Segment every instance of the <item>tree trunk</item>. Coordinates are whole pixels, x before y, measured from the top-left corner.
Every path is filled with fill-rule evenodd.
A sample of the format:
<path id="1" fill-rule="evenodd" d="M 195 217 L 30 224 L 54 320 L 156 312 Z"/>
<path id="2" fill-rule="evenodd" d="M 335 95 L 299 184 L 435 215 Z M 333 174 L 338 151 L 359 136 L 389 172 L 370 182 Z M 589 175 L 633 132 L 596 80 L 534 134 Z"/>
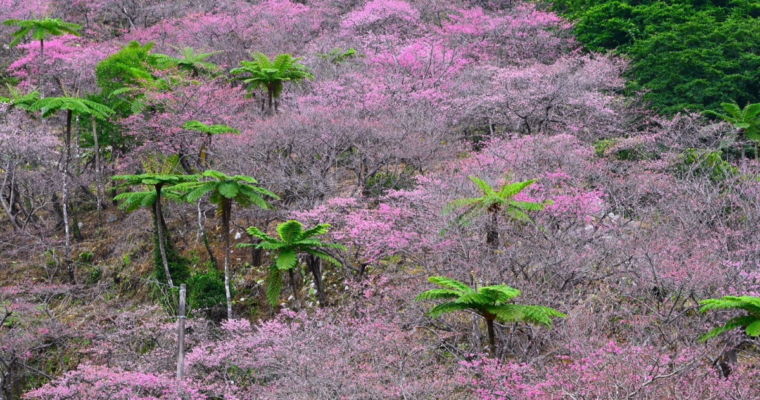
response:
<path id="1" fill-rule="evenodd" d="M 78 214 L 79 211 L 77 205 L 76 197 L 73 197 L 71 203 L 71 210 L 73 226 L 72 225 L 73 235 L 74 239 L 78 242 L 81 242 L 83 239 L 79 223 Z"/>
<path id="2" fill-rule="evenodd" d="M 44 99 L 45 95 L 44 88 L 44 75 L 43 71 L 44 65 L 44 40 L 40 40 L 41 49 L 40 50 L 39 74 L 39 85 L 40 99 Z"/>
<path id="3" fill-rule="evenodd" d="M 273 113 L 273 108 L 274 92 L 273 90 L 268 88 L 267 90 L 268 94 L 268 112 L 271 116 Z"/>
<path id="4" fill-rule="evenodd" d="M 71 260 L 70 228 L 68 218 L 68 170 L 70 159 L 70 140 L 71 132 L 72 112 L 70 109 L 67 113 L 66 132 L 65 144 L 66 146 L 66 153 L 63 168 L 63 187 L 62 200 L 63 214 L 65 233 L 65 260 L 70 282 L 72 284 L 76 284 L 74 267 Z"/>
<path id="5" fill-rule="evenodd" d="M 232 305 L 230 285 L 230 268 L 229 264 L 230 258 L 230 226 L 232 202 L 228 199 L 224 199 L 221 205 L 222 209 L 223 231 L 225 246 L 225 259 L 224 263 L 225 275 L 225 289 L 227 304 L 227 313 L 228 319 L 232 319 Z"/>
<path id="6" fill-rule="evenodd" d="M 326 299 L 323 288 L 322 276 L 321 265 L 321 260 L 317 257 L 313 255 L 308 255 L 307 262 L 312 273 L 313 274 L 315 286 L 317 290 L 318 298 L 320 307 L 325 307 L 326 303 Z"/>
<path id="7" fill-rule="evenodd" d="M 494 321 L 491 319 L 486 319 L 488 332 L 489 346 L 489 357 L 494 358 L 496 354 L 495 332 L 494 327 Z"/>
<path id="8" fill-rule="evenodd" d="M 198 204 L 198 221 L 199 231 L 201 235 L 204 245 L 209 255 L 212 264 L 215 271 L 218 271 L 218 264 L 217 260 L 214 255 L 209 242 L 205 229 L 203 225 L 202 218 L 201 202 L 199 199 Z"/>
<path id="9" fill-rule="evenodd" d="M 289 269 L 288 271 L 290 279 L 292 292 L 295 300 L 297 304 L 301 304 L 300 303 L 298 296 L 296 285 L 295 271 L 293 269 Z"/>
<path id="10" fill-rule="evenodd" d="M 163 184 L 159 184 L 155 186 L 156 192 L 155 208 L 157 221 L 157 226 L 156 224 L 158 235 L 159 249 L 161 256 L 166 275 L 167 281 L 170 287 L 174 287 L 172 279 L 170 273 L 164 243 L 164 236 L 162 226 L 161 200 L 161 191 Z"/>
<path id="11" fill-rule="evenodd" d="M 491 212 L 491 219 L 487 226 L 487 244 L 494 248 L 498 247 L 499 243 L 498 222 L 498 214 L 495 212 Z"/>
<path id="12" fill-rule="evenodd" d="M 262 265 L 262 260 L 263 250 L 259 248 L 255 247 L 251 247 L 251 265 L 254 267 L 258 267 Z M 256 245 L 262 242 L 251 235 L 250 240 L 251 245 Z"/>

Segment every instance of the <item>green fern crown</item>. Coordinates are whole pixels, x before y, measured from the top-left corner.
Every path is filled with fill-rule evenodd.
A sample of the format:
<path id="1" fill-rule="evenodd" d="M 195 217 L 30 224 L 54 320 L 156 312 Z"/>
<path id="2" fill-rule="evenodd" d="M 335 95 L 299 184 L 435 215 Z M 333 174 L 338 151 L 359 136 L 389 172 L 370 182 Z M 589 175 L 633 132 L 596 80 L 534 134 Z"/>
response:
<path id="1" fill-rule="evenodd" d="M 489 319 L 495 319 L 501 322 L 523 322 L 551 326 L 553 318 L 565 318 L 566 315 L 550 307 L 512 304 L 511 300 L 521 295 L 520 291 L 504 284 L 481 287 L 474 289 L 459 281 L 441 276 L 432 276 L 428 281 L 442 287 L 442 289 L 433 289 L 422 293 L 414 299 L 418 301 L 427 300 L 444 300 L 447 301 L 434 307 L 427 313 L 430 317 L 435 318 L 443 314 L 456 311 L 471 310 Z"/>

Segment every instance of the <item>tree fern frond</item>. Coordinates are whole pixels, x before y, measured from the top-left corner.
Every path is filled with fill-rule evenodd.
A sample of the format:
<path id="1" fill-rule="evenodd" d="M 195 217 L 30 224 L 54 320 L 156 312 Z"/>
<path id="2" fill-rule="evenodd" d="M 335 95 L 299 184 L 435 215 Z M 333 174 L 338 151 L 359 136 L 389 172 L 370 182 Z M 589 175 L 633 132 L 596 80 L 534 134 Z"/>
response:
<path id="1" fill-rule="evenodd" d="M 283 286 L 283 282 L 282 275 L 281 271 L 274 266 L 269 268 L 269 273 L 267 289 L 267 300 L 269 304 L 273 307 L 277 306 Z"/>
<path id="2" fill-rule="evenodd" d="M 506 302 L 512 299 L 521 295 L 521 292 L 518 290 L 510 287 L 506 285 L 494 285 L 478 288 L 479 292 L 484 293 L 489 293 L 492 297 L 501 302 Z"/>
<path id="3" fill-rule="evenodd" d="M 704 335 L 700 337 L 699 341 L 703 342 L 715 337 L 721 334 L 738 328 L 747 326 L 751 324 L 757 320 L 754 316 L 742 316 L 740 317 L 733 318 L 726 322 L 723 326 L 716 328 Z"/>
<path id="4" fill-rule="evenodd" d="M 459 281 L 441 276 L 432 276 L 428 278 L 428 281 L 442 287 L 461 291 L 464 293 L 475 293 L 475 290 L 463 283 Z"/>
<path id="5" fill-rule="evenodd" d="M 533 179 L 525 181 L 505 185 L 498 193 L 498 197 L 505 198 L 512 197 L 521 192 L 526 188 L 537 181 Z"/>
<path id="6" fill-rule="evenodd" d="M 447 289 L 433 289 L 422 293 L 413 300 L 417 301 L 434 300 L 456 299 L 460 297 L 462 293 L 458 291 Z"/>
<path id="7" fill-rule="evenodd" d="M 342 266 L 341 262 L 336 259 L 328 254 L 321 251 L 309 249 L 303 249 L 304 252 L 313 256 L 314 256 L 335 266 Z"/>
<path id="8" fill-rule="evenodd" d="M 303 225 L 298 221 L 294 220 L 290 220 L 282 224 L 278 225 L 277 230 L 280 237 L 286 242 L 293 242 L 297 240 L 301 235 L 303 231 Z"/>

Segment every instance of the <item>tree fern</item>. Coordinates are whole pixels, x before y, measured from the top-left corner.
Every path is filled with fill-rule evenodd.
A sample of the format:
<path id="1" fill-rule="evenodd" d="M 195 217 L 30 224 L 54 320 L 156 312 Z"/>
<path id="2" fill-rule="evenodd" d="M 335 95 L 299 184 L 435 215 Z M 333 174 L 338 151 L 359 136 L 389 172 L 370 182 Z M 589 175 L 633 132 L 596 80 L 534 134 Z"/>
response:
<path id="1" fill-rule="evenodd" d="M 494 358 L 496 349 L 494 326 L 494 321 L 507 322 L 522 322 L 540 325 L 551 326 L 552 318 L 565 318 L 564 314 L 550 307 L 512 304 L 511 300 L 521 295 L 520 291 L 503 284 L 497 285 L 473 288 L 459 281 L 447 277 L 433 276 L 427 280 L 445 289 L 433 289 L 422 293 L 415 298 L 416 301 L 439 300 L 449 300 L 432 308 L 428 313 L 431 318 L 435 318 L 446 313 L 469 310 L 481 316 L 486 320 L 488 331 L 490 356 Z"/>
<path id="2" fill-rule="evenodd" d="M 486 214 L 490 214 L 490 220 L 487 225 L 486 234 L 486 242 L 493 247 L 498 247 L 498 216 L 502 215 L 515 220 L 530 221 L 528 212 L 540 211 L 547 205 L 553 204 L 549 201 L 542 203 L 516 201 L 512 198 L 537 181 L 531 180 L 507 184 L 497 191 L 485 181 L 475 176 L 470 176 L 470 180 L 479 188 L 482 193 L 482 197 L 460 199 L 450 202 L 444 210 L 444 215 L 457 210 L 462 210 L 455 220 L 455 222 L 462 225 L 466 225 Z"/>
<path id="3" fill-rule="evenodd" d="M 218 69 L 218 66 L 212 63 L 204 61 L 208 58 L 221 52 L 197 53 L 192 47 L 179 48 L 172 46 L 172 48 L 180 54 L 180 57 L 174 57 L 162 54 L 156 54 L 153 56 L 157 65 L 161 68 L 173 67 L 175 66 L 183 70 L 189 71 L 193 76 L 197 76 L 203 73 L 212 73 Z"/>
<path id="4" fill-rule="evenodd" d="M 161 200 L 163 194 L 168 193 L 170 198 L 176 199 L 181 196 L 178 193 L 166 190 L 167 188 L 193 180 L 197 180 L 197 176 L 174 175 L 168 174 L 139 174 L 135 175 L 120 175 L 112 177 L 113 180 L 123 182 L 118 188 L 138 186 L 150 186 L 154 188 L 152 195 L 144 191 L 127 194 L 121 194 L 116 198 L 124 200 L 122 207 L 127 210 L 132 210 L 142 207 L 152 207 L 155 211 L 156 229 L 158 246 L 167 281 L 170 286 L 174 286 L 167 256 L 165 235 L 162 228 L 163 223 Z"/>
<path id="5" fill-rule="evenodd" d="M 16 47 L 25 38 L 31 33 L 32 39 L 40 42 L 39 81 L 39 85 L 40 97 L 44 97 L 44 47 L 45 39 L 49 36 L 60 36 L 68 34 L 75 36 L 80 36 L 79 31 L 82 27 L 79 25 L 65 22 L 60 19 L 45 18 L 45 19 L 22 20 L 16 19 L 9 19 L 2 22 L 6 26 L 15 26 L 20 28 L 11 35 L 12 39 L 8 47 Z"/>
<path id="6" fill-rule="evenodd" d="M 232 319 L 232 303 L 230 285 L 230 225 L 233 202 L 244 208 L 255 205 L 263 209 L 271 208 L 265 199 L 280 199 L 277 195 L 256 185 L 258 183 L 254 178 L 242 175 L 228 176 L 221 172 L 213 170 L 207 170 L 193 181 L 174 186 L 175 190 L 186 192 L 185 199 L 189 202 L 195 202 L 208 194 L 211 203 L 217 205 L 217 212 L 222 220 L 222 232 L 225 245 L 225 288 L 227 300 L 227 308 L 228 318 Z"/>
<path id="7" fill-rule="evenodd" d="M 720 103 L 728 115 L 717 113 L 713 111 L 706 111 L 705 114 L 713 116 L 726 121 L 739 130 L 739 134 L 746 138 L 760 143 L 760 103 L 746 105 L 743 110 L 735 103 Z"/>
<path id="8" fill-rule="evenodd" d="M 253 61 L 241 61 L 241 66 L 230 71 L 232 75 L 245 75 L 235 78 L 246 84 L 250 95 L 253 90 L 261 89 L 265 89 L 267 93 L 269 112 L 276 111 L 277 107 L 276 100 L 280 97 L 284 87 L 284 83 L 290 81 L 297 82 L 306 79 L 312 79 L 313 75 L 310 73 L 305 65 L 298 63 L 302 58 L 294 58 L 289 54 L 281 54 L 276 56 L 274 61 L 262 53 L 252 53 Z"/>
<path id="9" fill-rule="evenodd" d="M 339 267 L 340 262 L 325 251 L 327 249 L 335 249 L 346 250 L 343 245 L 331 243 L 324 243 L 315 237 L 327 234 L 330 224 L 319 224 L 312 228 L 304 230 L 300 221 L 290 220 L 276 226 L 279 238 L 272 237 L 255 227 L 251 227 L 246 232 L 262 241 L 258 245 L 246 244 L 237 244 L 238 248 L 256 247 L 276 252 L 274 267 L 277 271 L 277 277 L 273 277 L 274 271 L 270 267 L 270 276 L 267 293 L 269 302 L 273 307 L 277 305 L 282 285 L 280 273 L 287 271 L 291 277 L 291 284 L 294 295 L 297 300 L 297 289 L 293 277 L 293 272 L 298 264 L 298 255 L 305 253 L 315 258 L 314 265 L 310 265 L 321 305 L 325 304 L 325 299 L 322 284 L 321 271 L 316 260 L 324 261 Z"/>

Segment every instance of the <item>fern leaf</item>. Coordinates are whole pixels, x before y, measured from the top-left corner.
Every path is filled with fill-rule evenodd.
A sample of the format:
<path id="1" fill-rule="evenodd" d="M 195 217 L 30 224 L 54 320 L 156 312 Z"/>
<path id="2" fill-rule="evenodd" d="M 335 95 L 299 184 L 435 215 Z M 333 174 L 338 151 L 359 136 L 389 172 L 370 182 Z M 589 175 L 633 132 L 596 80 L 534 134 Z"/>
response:
<path id="1" fill-rule="evenodd" d="M 512 197 L 519 193 L 529 186 L 536 182 L 536 180 L 526 180 L 528 181 L 519 182 L 505 185 L 498 193 L 498 197 L 503 199 Z"/>
<path id="2" fill-rule="evenodd" d="M 721 334 L 735 329 L 741 327 L 747 326 L 751 324 L 756 321 L 756 318 L 752 316 L 741 316 L 729 320 L 723 326 L 716 328 L 704 335 L 700 337 L 699 341 L 703 342 L 715 337 Z"/>
<path id="3" fill-rule="evenodd" d="M 290 220 L 277 226 L 277 230 L 280 237 L 286 242 L 293 242 L 297 240 L 301 235 L 303 231 L 303 225 L 298 221 L 294 220 Z"/>
<path id="4" fill-rule="evenodd" d="M 457 291 L 446 289 L 433 289 L 422 293 L 415 298 L 414 301 L 437 300 L 452 299 L 456 299 L 460 297 L 461 293 Z"/>
<path id="5" fill-rule="evenodd" d="M 496 196 L 496 193 L 492 187 L 488 183 L 481 179 L 475 176 L 470 176 L 469 179 L 473 182 L 488 196 Z"/>
<path id="6" fill-rule="evenodd" d="M 447 288 L 458 290 L 464 293 L 473 293 L 476 291 L 464 283 L 459 281 L 441 276 L 433 276 L 428 278 L 428 282 Z"/>
<path id="7" fill-rule="evenodd" d="M 279 302 L 279 300 L 283 285 L 282 273 L 275 267 L 273 266 L 269 268 L 269 273 L 267 291 L 267 301 L 272 307 L 276 307 Z"/>
<path id="8" fill-rule="evenodd" d="M 298 257 L 296 253 L 291 249 L 282 249 L 276 259 L 276 267 L 280 270 L 284 271 L 294 269 L 297 265 L 298 261 Z"/>

